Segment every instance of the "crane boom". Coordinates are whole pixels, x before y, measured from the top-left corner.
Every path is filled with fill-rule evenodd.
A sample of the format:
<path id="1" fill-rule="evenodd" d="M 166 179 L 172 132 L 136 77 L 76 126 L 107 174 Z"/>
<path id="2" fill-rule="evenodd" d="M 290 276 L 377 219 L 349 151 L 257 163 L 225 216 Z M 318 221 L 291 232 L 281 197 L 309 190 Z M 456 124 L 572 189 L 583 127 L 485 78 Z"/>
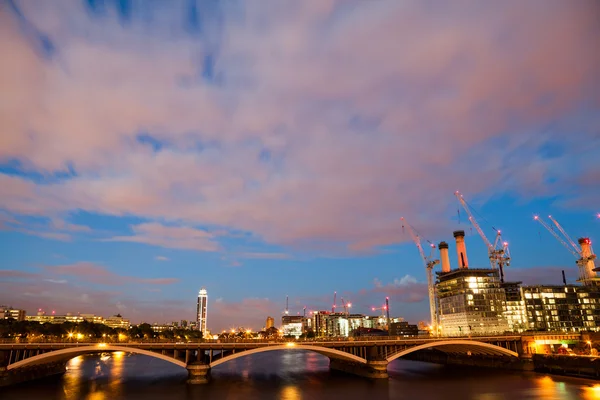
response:
<path id="1" fill-rule="evenodd" d="M 337 306 L 336 301 L 337 293 L 338 292 L 334 291 L 334 296 L 333 300 L 332 311 L 330 312 L 335 313 L 335 310 Z"/>
<path id="2" fill-rule="evenodd" d="M 473 215 L 462 194 L 456 190 L 455 195 L 463 208 L 467 213 L 469 217 L 469 220 L 475 228 L 482 239 L 488 248 L 488 250 L 494 250 L 495 246 L 491 243 L 483 231 Z"/>
<path id="3" fill-rule="evenodd" d="M 431 250 L 430 254 L 427 257 L 421 244 L 421 239 L 413 227 L 402 217 L 403 227 L 406 226 L 412 239 L 415 243 L 426 268 L 427 281 L 428 287 L 428 293 L 430 309 L 430 314 L 432 330 L 437 333 L 437 314 L 435 298 L 435 289 L 433 277 L 433 267 L 440 262 L 437 260 L 433 260 L 435 245 L 430 242 Z"/>
<path id="4" fill-rule="evenodd" d="M 579 281 L 586 285 L 598 285 L 599 280 L 596 276 L 597 269 L 595 268 L 594 261 L 597 257 L 593 252 L 589 238 L 580 238 L 579 241 L 580 246 L 577 245 L 564 230 L 560 224 L 550 215 L 549 218 L 563 235 L 562 237 L 551 227 L 538 216 L 534 216 L 534 219 L 541 223 L 559 242 L 577 258 L 576 264 L 578 265 L 579 271 Z"/>
<path id="5" fill-rule="evenodd" d="M 455 191 L 455 195 L 463 208 L 467 213 L 469 217 L 469 220 L 476 230 L 484 242 L 488 249 L 488 255 L 492 269 L 499 268 L 501 282 L 504 283 L 504 266 L 510 265 L 511 258 L 508 249 L 508 243 L 503 241 L 499 230 L 496 230 L 496 235 L 493 245 L 487 237 L 472 213 L 471 209 L 464 199 L 464 196 L 459 191 Z"/>
<path id="6" fill-rule="evenodd" d="M 555 230 L 550 226 L 542 219 L 538 216 L 536 215 L 533 219 L 537 221 L 549 232 L 568 250 L 577 258 L 581 257 L 580 256 L 579 252 L 575 251 L 561 236 L 557 234 Z"/>
<path id="7" fill-rule="evenodd" d="M 565 231 L 559 223 L 550 214 L 548 217 L 554 224 L 562 234 L 567 241 L 575 251 L 579 254 L 581 254 L 581 249 L 571 238 Z"/>

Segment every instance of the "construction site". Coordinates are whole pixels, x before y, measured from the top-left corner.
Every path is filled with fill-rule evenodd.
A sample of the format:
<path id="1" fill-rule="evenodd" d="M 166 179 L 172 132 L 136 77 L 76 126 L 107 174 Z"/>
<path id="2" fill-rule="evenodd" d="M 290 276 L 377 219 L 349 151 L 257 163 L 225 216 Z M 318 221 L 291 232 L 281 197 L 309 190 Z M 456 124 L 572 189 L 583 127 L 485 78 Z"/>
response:
<path id="1" fill-rule="evenodd" d="M 429 326 L 411 325 L 400 317 L 390 318 L 389 296 L 381 306 L 370 307 L 377 315 L 354 314 L 350 312 L 352 304 L 340 297 L 343 311 L 337 309 L 338 292 L 334 292 L 331 310 L 307 311 L 305 306 L 302 312 L 290 316 L 287 296 L 280 333 L 285 336 L 298 338 L 310 332 L 316 337 L 382 336 L 386 335 L 405 337 L 418 336 L 452 337 L 478 335 L 494 335 L 532 331 L 559 332 L 575 332 L 600 331 L 600 280 L 597 276 L 596 259 L 590 238 L 582 237 L 575 242 L 554 217 L 548 216 L 549 223 L 539 216 L 533 217 L 534 223 L 538 223 L 574 256 L 578 271 L 577 284 L 568 284 L 562 270 L 562 285 L 524 285 L 519 281 L 505 280 L 505 269 L 512 263 L 508 242 L 503 240 L 501 231 L 493 228 L 493 239 L 489 238 L 475 217 L 473 208 L 469 205 L 462 194 L 458 191 L 454 193 L 460 208 L 467 214 L 469 223 L 486 246 L 489 268 L 473 268 L 469 263 L 464 230 L 454 230 L 452 241 L 435 243 L 422 237 L 419 233 L 405 218 L 401 218 L 402 230 L 408 233 L 416 246 L 426 272 L 429 309 Z M 453 241 L 456 255 L 456 268 L 452 268 L 450 248 Z"/>
<path id="2" fill-rule="evenodd" d="M 521 281 L 505 281 L 505 268 L 511 264 L 511 258 L 508 243 L 502 239 L 501 231 L 494 229 L 493 241 L 489 239 L 474 216 L 473 210 L 459 191 L 454 193 L 461 207 L 466 212 L 470 223 L 485 244 L 490 264 L 489 268 L 470 268 L 464 230 L 453 231 L 456 254 L 457 268 L 451 266 L 448 243 L 443 241 L 436 245 L 427 240 L 430 251 L 427 255 L 422 244 L 423 237 L 402 217 L 402 229 L 407 229 L 418 249 L 426 270 L 430 310 L 431 334 L 435 336 L 461 336 L 498 334 L 512 332 L 519 333 L 529 331 L 569 332 L 600 331 L 600 280 L 597 276 L 598 269 L 595 265 L 596 256 L 593 251 L 590 238 L 582 237 L 575 242 L 554 217 L 548 215 L 549 223 L 537 215 L 533 220 L 539 223 L 563 246 L 574 255 L 578 271 L 578 284 L 567 284 L 564 272 L 562 285 L 542 285 L 524 286 Z M 434 267 L 441 263 L 441 271 L 434 271 Z M 435 248 L 439 249 L 439 258 L 435 257 Z"/>

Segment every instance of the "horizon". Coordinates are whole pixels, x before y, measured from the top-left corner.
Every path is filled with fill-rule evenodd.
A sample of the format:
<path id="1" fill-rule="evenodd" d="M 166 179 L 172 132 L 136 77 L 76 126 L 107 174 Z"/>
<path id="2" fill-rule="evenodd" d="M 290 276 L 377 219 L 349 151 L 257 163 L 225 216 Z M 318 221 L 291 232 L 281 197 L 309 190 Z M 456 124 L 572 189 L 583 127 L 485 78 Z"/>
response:
<path id="1" fill-rule="evenodd" d="M 522 281 L 524 285 L 561 284 L 564 269 L 569 283 L 575 283 L 578 273 L 574 257 L 533 218 L 553 215 L 575 242 L 581 236 L 600 241 L 600 54 L 596 49 L 600 30 L 598 2 L 423 3 L 314 0 L 299 2 L 172 1 L 166 3 L 78 0 L 36 2 L 10 0 L 0 4 L 0 53 L 11 56 L 0 65 L 0 119 L 4 128 L 0 140 L 0 303 L 30 312 L 40 309 L 107 316 L 121 314 L 133 323 L 195 320 L 197 291 L 204 286 L 208 291 L 207 328 L 216 333 L 234 326 L 261 327 L 268 316 L 281 317 L 289 295 L 291 312 L 331 310 L 334 294 L 353 304 L 351 312 L 367 314 L 390 298 L 390 314 L 415 324 L 430 320 L 425 265 L 404 223 L 413 226 L 424 241 L 449 243 L 452 269 L 458 268 L 452 230 L 464 229 L 470 268 L 489 268 L 487 248 L 453 194 L 460 189 L 488 239 L 499 229 L 509 245 L 513 263 L 505 269 L 506 281 Z"/>

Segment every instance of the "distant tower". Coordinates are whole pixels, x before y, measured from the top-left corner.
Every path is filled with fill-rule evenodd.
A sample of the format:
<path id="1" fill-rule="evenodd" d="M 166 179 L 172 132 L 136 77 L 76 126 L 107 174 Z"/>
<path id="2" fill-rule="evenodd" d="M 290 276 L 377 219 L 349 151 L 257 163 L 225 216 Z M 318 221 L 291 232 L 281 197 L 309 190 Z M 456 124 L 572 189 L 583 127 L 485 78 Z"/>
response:
<path id="1" fill-rule="evenodd" d="M 270 316 L 268 316 L 266 320 L 265 330 L 266 329 L 270 329 L 268 328 L 274 327 L 274 318 Z"/>
<path id="2" fill-rule="evenodd" d="M 207 292 L 205 288 L 201 288 L 198 295 L 197 304 L 197 329 L 204 333 L 206 332 L 207 312 Z"/>

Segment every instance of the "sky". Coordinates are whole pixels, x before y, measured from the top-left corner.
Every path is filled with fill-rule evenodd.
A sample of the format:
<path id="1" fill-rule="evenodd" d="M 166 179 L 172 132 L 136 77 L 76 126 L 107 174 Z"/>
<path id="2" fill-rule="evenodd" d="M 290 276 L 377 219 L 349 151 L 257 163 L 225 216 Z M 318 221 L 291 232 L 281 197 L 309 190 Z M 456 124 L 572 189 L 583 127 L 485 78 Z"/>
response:
<path id="1" fill-rule="evenodd" d="M 239 326 L 261 329 L 268 315 L 280 318 L 288 295 L 291 314 L 331 309 L 334 291 L 352 305 L 352 312 L 375 314 L 389 295 L 391 314 L 415 323 L 429 318 L 425 268 L 402 217 L 430 242 L 449 241 L 452 266 L 457 267 L 452 230 L 464 229 L 471 267 L 488 267 L 486 248 L 453 194 L 458 189 L 473 208 L 485 234 L 492 239 L 496 227 L 510 244 L 512 260 L 505 277 L 529 284 L 560 284 L 562 269 L 571 283 L 578 277 L 574 257 L 532 218 L 552 214 L 575 239 L 584 235 L 600 241 L 600 6 L 597 1 L 527 1 L 486 2 L 285 0 L 238 1 L 116 0 L 0 0 L 0 303 L 34 312 L 121 314 L 135 323 L 195 320 L 197 290 L 204 286 L 208 292 L 208 327 L 212 332 Z"/>

